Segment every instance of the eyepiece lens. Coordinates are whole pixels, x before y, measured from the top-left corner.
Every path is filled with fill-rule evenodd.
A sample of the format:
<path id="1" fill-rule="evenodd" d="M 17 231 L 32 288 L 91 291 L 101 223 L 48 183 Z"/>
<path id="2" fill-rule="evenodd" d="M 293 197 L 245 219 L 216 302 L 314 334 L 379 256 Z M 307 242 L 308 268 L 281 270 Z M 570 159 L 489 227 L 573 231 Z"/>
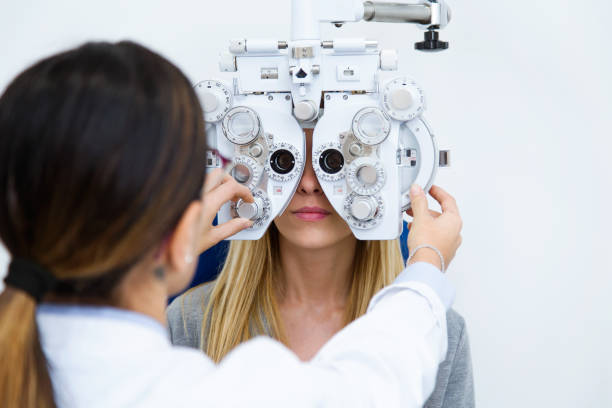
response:
<path id="1" fill-rule="evenodd" d="M 338 173 L 342 169 L 344 164 L 344 160 L 343 156 L 341 152 L 335 149 L 328 149 L 323 152 L 320 156 L 319 160 L 319 164 L 322 170 L 327 173 L 332 174 Z"/>
<path id="2" fill-rule="evenodd" d="M 283 149 L 279 149 L 273 153 L 270 159 L 270 164 L 272 169 L 277 173 L 282 174 L 286 174 L 292 171 L 295 166 L 295 159 L 292 153 L 288 150 Z"/>

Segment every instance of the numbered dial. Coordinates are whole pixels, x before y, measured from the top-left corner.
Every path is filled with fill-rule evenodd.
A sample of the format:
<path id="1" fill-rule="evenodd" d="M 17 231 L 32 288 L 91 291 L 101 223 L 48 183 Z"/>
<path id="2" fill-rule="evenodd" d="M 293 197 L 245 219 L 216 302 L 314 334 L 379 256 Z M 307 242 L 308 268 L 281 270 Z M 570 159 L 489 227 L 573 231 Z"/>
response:
<path id="1" fill-rule="evenodd" d="M 346 175 L 348 183 L 352 190 L 361 195 L 372 195 L 381 190 L 385 182 L 385 173 L 381 164 L 377 161 L 367 157 L 360 157 L 352 162 L 348 167 L 346 171 Z"/>
<path id="2" fill-rule="evenodd" d="M 253 195 L 254 199 L 254 203 L 248 203 L 240 199 L 235 203 L 231 202 L 231 210 L 232 214 L 235 218 L 240 217 L 249 219 L 253 221 L 253 225 L 249 229 L 259 228 L 263 226 L 269 218 L 271 206 L 270 201 L 262 190 L 257 190 Z"/>
<path id="3" fill-rule="evenodd" d="M 386 113 L 393 119 L 401 121 L 408 121 L 413 119 L 422 113 L 425 108 L 425 100 L 423 92 L 419 86 L 411 79 L 404 77 L 400 77 L 392 80 L 385 85 L 381 94 L 381 103 Z"/>
<path id="4" fill-rule="evenodd" d="M 313 153 L 312 161 L 315 172 L 319 179 L 333 182 L 344 178 L 344 168 L 345 164 L 344 157 L 341 151 L 341 147 L 340 143 L 330 142 L 319 146 Z"/>
<path id="5" fill-rule="evenodd" d="M 384 214 L 384 207 L 382 199 L 379 195 L 369 196 L 364 196 L 358 195 L 353 192 L 345 198 L 343 209 L 344 207 L 344 216 L 350 226 L 360 229 L 369 229 L 374 227 L 379 224 Z"/>
<path id="6" fill-rule="evenodd" d="M 233 166 L 230 172 L 231 176 L 238 182 L 246 186 L 252 191 L 260 182 L 263 171 L 262 166 L 253 158 L 246 156 L 236 156 L 233 161 Z"/>
<path id="7" fill-rule="evenodd" d="M 373 107 L 369 107 L 360 110 L 354 117 L 352 123 L 352 127 L 353 133 L 358 140 L 367 145 L 376 145 L 381 143 L 386 139 L 389 134 L 391 126 L 388 118 L 380 109 Z"/>
<path id="8" fill-rule="evenodd" d="M 233 97 L 231 92 L 225 85 L 218 81 L 210 80 L 205 80 L 195 85 L 195 89 L 201 103 L 204 113 L 204 120 L 209 123 L 216 122 L 222 119 L 225 114 L 229 111 L 233 103 Z"/>
<path id="9" fill-rule="evenodd" d="M 268 176 L 277 181 L 289 181 L 302 172 L 303 164 L 303 159 L 299 151 L 292 145 L 288 143 L 283 142 L 272 144 L 269 148 L 268 158 L 265 169 Z"/>
<path id="10" fill-rule="evenodd" d="M 233 108 L 228 111 L 223 119 L 222 126 L 224 134 L 230 142 L 240 145 L 245 145 L 253 141 L 259 136 L 261 129 L 261 123 L 259 117 L 255 111 L 250 108 L 243 106 L 239 106 Z"/>

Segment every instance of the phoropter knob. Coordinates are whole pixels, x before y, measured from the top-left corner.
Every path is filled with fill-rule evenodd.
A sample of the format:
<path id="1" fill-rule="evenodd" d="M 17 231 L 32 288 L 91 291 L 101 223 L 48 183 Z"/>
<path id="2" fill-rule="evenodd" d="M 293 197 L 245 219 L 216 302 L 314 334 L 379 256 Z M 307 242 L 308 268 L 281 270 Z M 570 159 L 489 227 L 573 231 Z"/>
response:
<path id="1" fill-rule="evenodd" d="M 213 80 L 206 80 L 196 84 L 195 89 L 201 103 L 202 108 L 204 112 L 204 118 L 206 122 L 211 123 L 220 121 L 232 106 L 233 102 L 232 92 L 221 82 Z"/>
<path id="2" fill-rule="evenodd" d="M 429 52 L 441 51 L 449 48 L 449 43 L 439 40 L 439 34 L 434 28 L 430 28 L 429 30 L 424 33 L 424 41 L 415 43 L 415 49 L 422 51 Z"/>
<path id="3" fill-rule="evenodd" d="M 366 221 L 372 219 L 376 214 L 378 207 L 376 201 L 371 197 L 364 196 L 362 197 L 358 197 L 354 199 L 351 205 L 350 210 L 351 215 L 358 220 L 362 221 Z"/>
<path id="4" fill-rule="evenodd" d="M 254 197 L 254 202 L 250 203 L 240 200 L 236 203 L 236 212 L 239 217 L 248 219 L 252 220 L 256 220 L 263 217 L 264 213 L 264 204 L 263 200 L 259 197 Z"/>

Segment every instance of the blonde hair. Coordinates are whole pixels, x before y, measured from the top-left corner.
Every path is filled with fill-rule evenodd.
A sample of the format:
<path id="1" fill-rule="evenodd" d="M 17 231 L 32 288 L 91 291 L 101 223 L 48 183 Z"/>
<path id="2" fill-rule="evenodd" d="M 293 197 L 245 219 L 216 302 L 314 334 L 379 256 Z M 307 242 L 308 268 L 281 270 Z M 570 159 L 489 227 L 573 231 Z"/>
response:
<path id="1" fill-rule="evenodd" d="M 275 290 L 280 272 L 279 232 L 273 223 L 263 237 L 256 241 L 232 241 L 224 267 L 217 279 L 206 307 L 202 324 L 201 342 L 200 346 L 213 360 L 218 362 L 238 344 L 260 334 L 267 334 L 286 344 L 284 333 L 275 298 Z M 345 313 L 345 325 L 365 313 L 369 302 L 376 292 L 392 282 L 404 267 L 398 239 L 388 241 L 358 241 L 355 253 L 355 265 Z"/>

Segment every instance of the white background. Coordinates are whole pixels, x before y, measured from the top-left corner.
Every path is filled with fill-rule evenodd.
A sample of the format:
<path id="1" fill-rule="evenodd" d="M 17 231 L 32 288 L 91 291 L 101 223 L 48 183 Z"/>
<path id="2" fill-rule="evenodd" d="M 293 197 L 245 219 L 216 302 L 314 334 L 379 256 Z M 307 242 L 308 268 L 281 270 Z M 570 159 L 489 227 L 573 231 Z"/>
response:
<path id="1" fill-rule="evenodd" d="M 421 83 L 428 97 L 427 117 L 444 147 L 452 148 L 453 168 L 442 170 L 437 181 L 457 197 L 465 223 L 464 243 L 448 272 L 459 290 L 455 306 L 467 319 L 473 355 L 477 403 L 481 407 L 612 407 L 612 386 L 610 340 L 612 336 L 612 282 L 609 263 L 611 220 L 609 209 L 611 198 L 612 106 L 611 3 L 603 0 L 497 1 L 453 2 L 453 23 L 440 35 L 451 43 L 450 51 L 427 56 L 413 50 L 413 43 L 423 36 L 413 26 L 361 23 L 339 29 L 323 26 L 323 40 L 339 36 L 358 36 L 379 40 L 382 47 L 399 49 L 402 69 Z M 43 56 L 91 39 L 133 39 L 153 48 L 180 66 L 193 82 L 206 78 L 217 71 L 217 56 L 231 38 L 258 37 L 289 39 L 289 0 L 162 1 L 68 1 L 2 0 L 0 11 L 0 90 L 21 70 Z M 0 270 L 4 271 L 8 256 L 0 253 Z"/>

